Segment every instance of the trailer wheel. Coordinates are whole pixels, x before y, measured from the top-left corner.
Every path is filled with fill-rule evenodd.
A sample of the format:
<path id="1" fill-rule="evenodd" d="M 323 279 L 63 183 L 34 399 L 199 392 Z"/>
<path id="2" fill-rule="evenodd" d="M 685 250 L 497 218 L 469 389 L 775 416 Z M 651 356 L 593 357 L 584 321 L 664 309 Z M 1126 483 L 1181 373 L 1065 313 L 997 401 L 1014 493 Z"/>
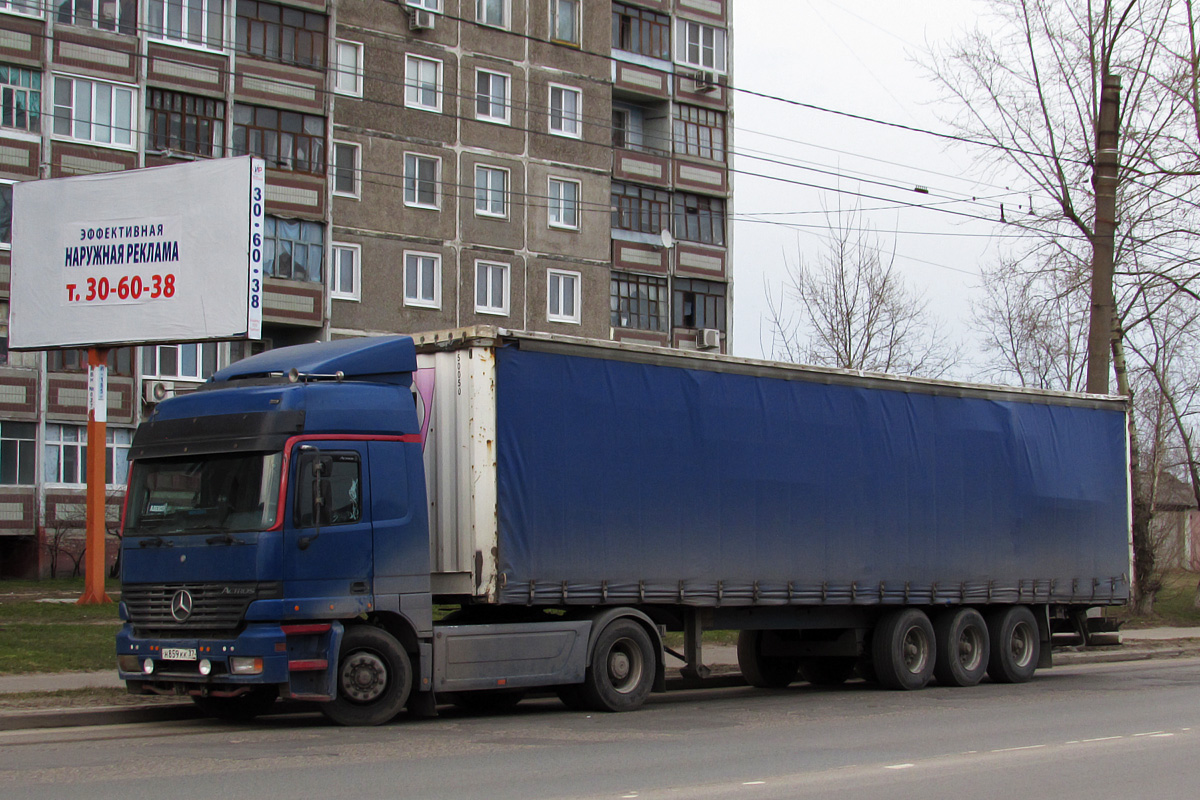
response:
<path id="1" fill-rule="evenodd" d="M 923 688 L 932 679 L 936 655 L 936 648 L 933 627 L 928 618 L 922 611 L 911 607 L 888 612 L 877 624 L 872 637 L 872 655 L 879 682 L 887 688 L 911 690 Z"/>
<path id="2" fill-rule="evenodd" d="M 246 722 L 270 710 L 277 698 L 278 692 L 275 686 L 257 688 L 251 692 L 235 697 L 193 696 L 192 700 L 200 711 L 208 716 L 227 721 Z"/>
<path id="3" fill-rule="evenodd" d="M 992 680 L 999 683 L 1022 683 L 1031 679 L 1036 669 L 1040 653 L 1040 638 L 1035 617 L 1026 606 L 1014 606 L 994 612 L 987 617 L 987 625 L 991 640 L 991 654 L 988 662 L 987 673 Z"/>
<path id="4" fill-rule="evenodd" d="M 657 665 L 654 647 L 648 634 L 637 622 L 623 618 L 612 621 L 599 635 L 580 691 L 588 706 L 595 710 L 616 712 L 633 710 L 641 706 L 652 689 Z"/>
<path id="5" fill-rule="evenodd" d="M 987 625 L 979 612 L 971 608 L 959 608 L 942 612 L 934 621 L 936 656 L 933 673 L 941 685 L 966 687 L 978 684 L 982 679 L 988 667 L 990 651 Z"/>
<path id="6" fill-rule="evenodd" d="M 846 682 L 854 673 L 856 665 L 856 659 L 843 657 L 827 657 L 823 658 L 810 658 L 802 660 L 799 665 L 799 674 L 802 679 L 814 685 L 821 686 L 837 686 Z"/>
<path id="7" fill-rule="evenodd" d="M 408 654 L 391 634 L 381 629 L 365 625 L 348 627 L 343 637 L 337 664 L 337 698 L 321 705 L 321 712 L 334 722 L 349 726 L 370 726 L 382 724 L 392 719 L 405 707 L 411 688 L 413 672 Z"/>
<path id="8" fill-rule="evenodd" d="M 799 672 L 800 660 L 794 657 L 764 655 L 762 649 L 764 630 L 744 630 L 739 633 L 737 648 L 737 659 L 742 675 L 751 686 L 770 689 L 785 688 L 796 680 Z"/>

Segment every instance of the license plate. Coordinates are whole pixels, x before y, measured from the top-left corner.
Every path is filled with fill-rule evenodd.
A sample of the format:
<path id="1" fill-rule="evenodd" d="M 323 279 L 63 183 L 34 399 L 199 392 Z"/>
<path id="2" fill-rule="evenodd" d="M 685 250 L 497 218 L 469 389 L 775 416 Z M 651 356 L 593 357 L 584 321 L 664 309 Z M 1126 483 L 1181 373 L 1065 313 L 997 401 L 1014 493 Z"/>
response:
<path id="1" fill-rule="evenodd" d="M 192 661 L 196 660 L 197 652 L 195 648 L 162 648 L 161 653 L 162 660 L 185 661 Z"/>

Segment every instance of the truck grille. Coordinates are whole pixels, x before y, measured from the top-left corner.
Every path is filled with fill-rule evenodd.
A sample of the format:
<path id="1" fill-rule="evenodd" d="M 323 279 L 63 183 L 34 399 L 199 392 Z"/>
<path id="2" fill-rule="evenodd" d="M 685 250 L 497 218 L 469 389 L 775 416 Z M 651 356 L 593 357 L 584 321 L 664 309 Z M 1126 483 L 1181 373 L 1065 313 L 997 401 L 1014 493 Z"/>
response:
<path id="1" fill-rule="evenodd" d="M 260 596 L 276 596 L 277 585 L 251 583 L 160 584 L 122 585 L 122 597 L 134 626 L 144 632 L 167 631 L 175 633 L 187 631 L 197 635 L 202 631 L 229 631 L 239 627 L 249 604 Z M 173 607 L 173 601 L 180 592 L 186 592 L 190 600 L 190 613 L 183 613 L 182 609 Z"/>

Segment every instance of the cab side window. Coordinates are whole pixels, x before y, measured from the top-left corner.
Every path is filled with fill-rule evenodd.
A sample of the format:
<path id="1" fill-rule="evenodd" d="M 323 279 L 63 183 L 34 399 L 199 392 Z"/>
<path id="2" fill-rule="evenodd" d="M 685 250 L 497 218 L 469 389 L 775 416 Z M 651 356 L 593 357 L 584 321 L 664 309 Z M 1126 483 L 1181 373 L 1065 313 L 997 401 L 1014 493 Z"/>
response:
<path id="1" fill-rule="evenodd" d="M 335 452 L 323 451 L 318 453 L 304 453 L 300 459 L 296 475 L 297 487 L 295 494 L 296 501 L 294 513 L 297 528 L 314 527 L 318 520 L 321 527 L 358 523 L 362 519 L 361 468 L 359 454 L 352 452 Z"/>

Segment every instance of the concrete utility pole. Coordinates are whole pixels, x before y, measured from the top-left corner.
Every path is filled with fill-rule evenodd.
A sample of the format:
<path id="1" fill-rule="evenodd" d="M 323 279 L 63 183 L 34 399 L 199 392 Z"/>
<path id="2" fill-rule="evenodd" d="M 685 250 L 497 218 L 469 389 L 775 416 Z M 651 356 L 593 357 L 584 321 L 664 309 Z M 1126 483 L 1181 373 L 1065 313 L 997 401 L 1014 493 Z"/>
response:
<path id="1" fill-rule="evenodd" d="M 1107 394 L 1109 390 L 1110 357 L 1115 309 L 1113 282 L 1116 221 L 1116 193 L 1119 163 L 1119 110 L 1121 81 L 1120 76 L 1106 73 L 1103 80 L 1098 119 L 1093 175 L 1096 207 L 1092 236 L 1093 254 L 1091 294 L 1091 312 L 1088 344 L 1087 391 L 1091 393 Z"/>

